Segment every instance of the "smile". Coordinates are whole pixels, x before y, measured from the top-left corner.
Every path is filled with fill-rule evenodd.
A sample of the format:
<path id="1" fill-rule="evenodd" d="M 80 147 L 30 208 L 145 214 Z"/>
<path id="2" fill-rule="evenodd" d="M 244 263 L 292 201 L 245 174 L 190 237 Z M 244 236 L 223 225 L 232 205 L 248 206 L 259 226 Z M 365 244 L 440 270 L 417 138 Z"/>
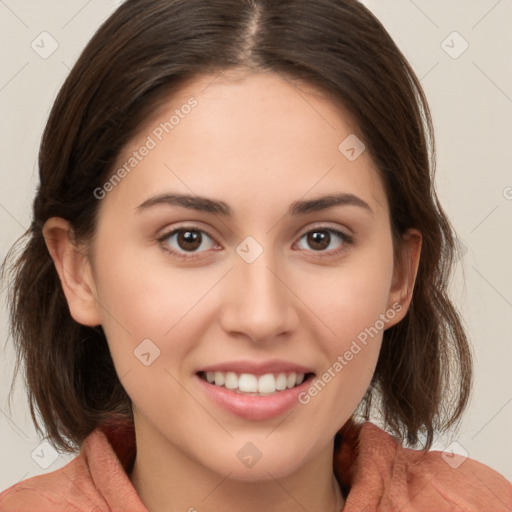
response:
<path id="1" fill-rule="evenodd" d="M 218 387 L 222 387 L 233 392 L 253 396 L 265 396 L 281 392 L 295 387 L 300 385 L 309 374 L 291 372 L 269 373 L 259 376 L 249 373 L 243 373 L 239 374 L 231 371 L 226 372 L 216 371 L 209 371 L 205 372 L 200 372 L 199 375 L 205 381 Z"/>
<path id="2" fill-rule="evenodd" d="M 251 421 L 264 421 L 283 416 L 299 405 L 298 395 L 308 389 L 315 377 L 314 373 L 308 372 L 306 368 L 293 368 L 298 371 L 282 368 L 283 364 L 275 364 L 273 369 L 266 365 L 266 372 L 254 365 L 252 369 L 247 368 L 248 364 L 244 364 L 245 371 L 232 366 L 243 366 L 238 364 L 224 365 L 232 367 L 222 372 L 220 367 L 201 370 L 195 374 L 197 384 L 204 397 L 215 406 L 220 408 L 229 414 Z"/>

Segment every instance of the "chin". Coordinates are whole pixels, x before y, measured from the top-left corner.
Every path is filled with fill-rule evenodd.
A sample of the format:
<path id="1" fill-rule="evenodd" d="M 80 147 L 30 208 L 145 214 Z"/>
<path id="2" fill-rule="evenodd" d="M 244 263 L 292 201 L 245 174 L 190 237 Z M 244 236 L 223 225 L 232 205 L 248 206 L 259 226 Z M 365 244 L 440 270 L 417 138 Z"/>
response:
<path id="1" fill-rule="evenodd" d="M 222 475 L 229 475 L 230 480 L 249 483 L 266 482 L 276 479 L 286 478 L 299 470 L 305 462 L 304 455 L 304 450 L 293 449 L 281 450 L 277 447 L 273 448 L 269 446 L 260 450 L 256 447 L 257 443 L 253 444 L 245 441 L 234 451 L 230 449 L 223 450 L 216 460 L 210 460 L 205 466 Z M 299 452 L 302 456 L 298 457 Z"/>

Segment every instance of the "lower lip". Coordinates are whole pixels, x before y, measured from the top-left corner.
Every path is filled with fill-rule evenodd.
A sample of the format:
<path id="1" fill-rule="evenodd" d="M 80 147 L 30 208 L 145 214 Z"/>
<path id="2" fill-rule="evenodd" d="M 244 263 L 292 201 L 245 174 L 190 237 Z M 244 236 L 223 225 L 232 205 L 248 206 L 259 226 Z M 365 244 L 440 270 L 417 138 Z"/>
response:
<path id="1" fill-rule="evenodd" d="M 271 395 L 263 396 L 253 396 L 235 392 L 209 383 L 196 374 L 196 377 L 208 398 L 226 410 L 245 419 L 256 421 L 267 420 L 281 416 L 298 404 L 298 395 L 309 387 L 313 376 L 311 375 L 301 384 L 293 388 L 281 391 Z"/>

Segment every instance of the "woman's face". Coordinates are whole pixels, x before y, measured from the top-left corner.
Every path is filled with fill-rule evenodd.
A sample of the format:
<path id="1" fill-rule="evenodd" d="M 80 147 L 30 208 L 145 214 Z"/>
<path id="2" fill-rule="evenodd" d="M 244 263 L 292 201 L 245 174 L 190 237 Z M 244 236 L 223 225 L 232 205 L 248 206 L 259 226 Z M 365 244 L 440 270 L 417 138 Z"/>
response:
<path id="1" fill-rule="evenodd" d="M 117 177 L 96 193 L 101 202 L 93 255 L 92 272 L 98 319 L 105 331 L 118 375 L 132 401 L 138 441 L 148 446 L 163 446 L 194 463 L 239 480 L 259 480 L 288 475 L 309 463 L 332 457 L 332 438 L 360 403 L 374 372 L 384 330 L 399 321 L 406 311 L 396 302 L 402 292 L 393 280 L 393 253 L 388 204 L 383 185 L 369 156 L 362 147 L 342 110 L 313 90 L 299 89 L 275 74 L 257 74 L 233 77 L 228 74 L 205 76 L 189 83 L 145 126 L 117 160 Z M 328 207 L 318 199 L 336 195 L 340 201 Z M 258 389 L 268 392 L 264 397 L 253 392 Z"/>

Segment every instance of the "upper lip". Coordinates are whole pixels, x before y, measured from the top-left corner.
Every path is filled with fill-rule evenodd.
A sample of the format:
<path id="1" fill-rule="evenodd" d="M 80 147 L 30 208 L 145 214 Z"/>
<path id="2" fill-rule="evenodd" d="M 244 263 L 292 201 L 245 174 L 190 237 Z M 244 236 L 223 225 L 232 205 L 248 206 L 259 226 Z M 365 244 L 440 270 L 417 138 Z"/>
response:
<path id="1" fill-rule="evenodd" d="M 257 375 L 259 376 L 270 373 L 289 373 L 294 372 L 298 374 L 314 373 L 313 370 L 305 366 L 284 360 L 275 359 L 266 361 L 258 362 L 249 360 L 227 361 L 206 366 L 199 369 L 198 372 L 233 372 L 241 374 L 246 373 Z"/>

